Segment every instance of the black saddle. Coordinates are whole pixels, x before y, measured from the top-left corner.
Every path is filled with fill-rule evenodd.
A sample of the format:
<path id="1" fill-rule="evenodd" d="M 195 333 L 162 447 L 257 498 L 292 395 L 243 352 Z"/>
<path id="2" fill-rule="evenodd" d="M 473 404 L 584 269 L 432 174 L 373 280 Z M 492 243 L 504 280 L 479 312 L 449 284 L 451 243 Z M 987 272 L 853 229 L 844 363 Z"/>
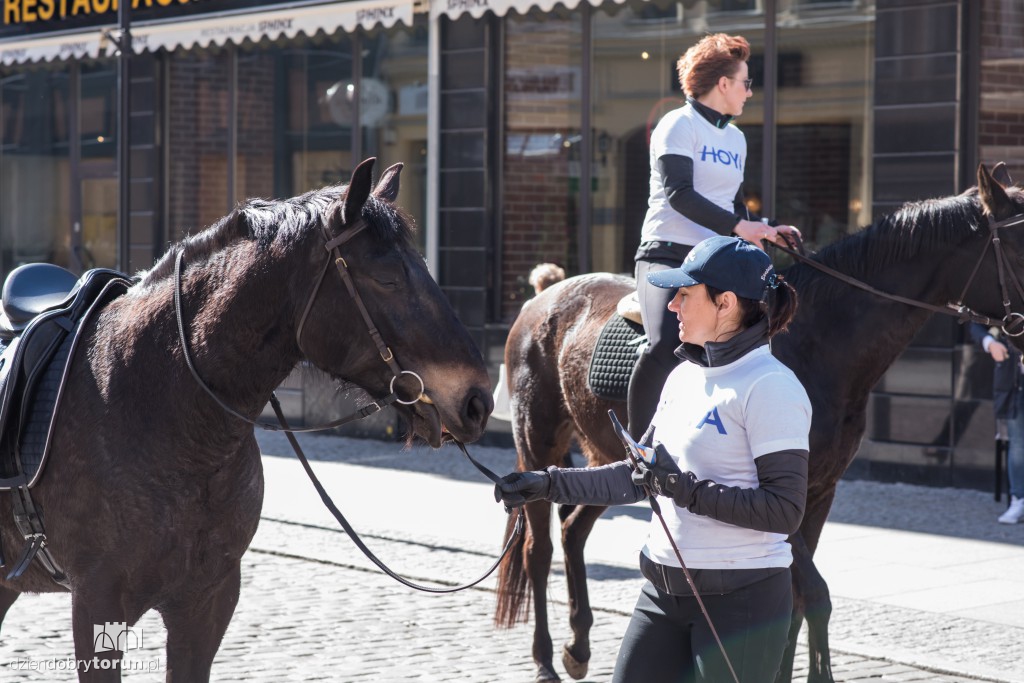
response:
<path id="1" fill-rule="evenodd" d="M 41 475 L 66 374 L 74 355 L 82 324 L 96 311 L 127 290 L 132 283 L 127 276 L 114 270 L 92 269 L 79 278 L 59 266 L 41 263 L 23 265 L 13 271 L 4 283 L 0 313 L 0 490 L 33 486 Z"/>
<path id="2" fill-rule="evenodd" d="M 0 309 L 0 339 L 10 339 L 23 331 L 31 320 L 45 311 L 59 305 L 67 298 L 78 282 L 78 277 L 69 271 L 59 266 L 46 263 L 33 263 L 19 266 L 10 273 L 4 283 L 2 293 L 2 309 Z"/>
<path id="3" fill-rule="evenodd" d="M 642 325 L 615 313 L 610 318 L 601 331 L 591 359 L 588 376 L 588 382 L 593 393 L 600 398 L 618 401 L 626 401 L 631 373 L 646 339 Z"/>

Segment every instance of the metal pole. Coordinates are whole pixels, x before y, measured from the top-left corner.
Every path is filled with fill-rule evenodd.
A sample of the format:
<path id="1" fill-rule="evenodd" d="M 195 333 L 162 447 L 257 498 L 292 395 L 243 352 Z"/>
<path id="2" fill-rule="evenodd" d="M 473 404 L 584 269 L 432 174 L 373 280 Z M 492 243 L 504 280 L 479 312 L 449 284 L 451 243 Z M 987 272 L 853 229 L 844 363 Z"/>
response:
<path id="1" fill-rule="evenodd" d="M 117 85 L 118 91 L 118 107 L 117 111 L 118 129 L 117 145 L 118 153 L 119 193 L 118 231 L 118 268 L 126 272 L 129 268 L 130 219 L 130 186 L 131 182 L 130 161 L 130 64 L 132 45 L 130 30 L 130 12 L 132 0 L 118 0 L 118 17 L 120 32 L 118 43 L 119 52 Z"/>
<path id="2" fill-rule="evenodd" d="M 763 131 L 762 188 L 762 203 L 761 216 L 775 218 L 776 206 L 776 136 L 778 68 L 777 51 L 777 0 L 767 0 L 763 3 L 766 22 L 764 38 Z"/>

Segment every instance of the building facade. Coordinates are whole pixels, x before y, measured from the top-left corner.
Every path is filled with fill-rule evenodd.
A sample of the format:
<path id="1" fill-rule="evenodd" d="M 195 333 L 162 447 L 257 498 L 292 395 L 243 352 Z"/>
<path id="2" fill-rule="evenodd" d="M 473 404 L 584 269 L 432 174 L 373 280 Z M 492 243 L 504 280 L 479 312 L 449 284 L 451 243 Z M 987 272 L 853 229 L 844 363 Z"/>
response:
<path id="1" fill-rule="evenodd" d="M 118 230 L 117 74 L 110 29 L 116 28 L 116 0 L 5 0 L 0 50 L 0 275 L 25 262 L 45 259 L 76 270 L 105 265 L 131 271 L 146 268 L 172 241 L 212 223 L 247 196 L 289 196 L 346 178 L 359 159 L 376 155 L 382 164 L 406 162 L 400 202 L 420 223 L 420 241 L 432 270 L 496 372 L 509 327 L 530 291 L 525 278 L 535 263 L 555 261 L 572 274 L 594 271 L 631 272 L 648 193 L 648 136 L 662 114 L 682 103 L 674 63 L 686 48 L 707 32 L 738 33 L 750 40 L 755 95 L 738 121 L 748 140 L 745 192 L 751 209 L 798 226 L 812 247 L 826 244 L 908 201 L 957 193 L 972 185 L 977 162 L 1006 161 L 1014 177 L 1024 177 L 1024 5 L 1018 0 L 563 0 L 376 0 L 284 5 L 246 0 L 134 0 L 131 82 L 131 210 L 127 228 Z M 868 433 L 853 470 L 866 476 L 971 486 L 987 485 L 992 475 L 991 368 L 949 320 L 932 320 L 872 394 Z M 289 384 L 290 412 L 312 419 L 335 411 L 336 397 L 296 377 Z M 386 416 L 370 429 L 394 429 Z"/>

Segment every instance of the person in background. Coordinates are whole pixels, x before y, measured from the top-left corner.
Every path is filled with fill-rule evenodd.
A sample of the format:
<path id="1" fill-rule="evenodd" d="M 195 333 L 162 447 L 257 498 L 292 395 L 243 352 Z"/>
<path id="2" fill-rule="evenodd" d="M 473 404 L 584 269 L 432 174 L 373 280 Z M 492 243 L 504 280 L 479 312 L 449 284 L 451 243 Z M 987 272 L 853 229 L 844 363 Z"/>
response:
<path id="1" fill-rule="evenodd" d="M 1010 506 L 996 521 L 1005 524 L 1017 524 L 1024 518 L 1024 388 L 1022 358 L 1020 352 L 996 339 L 989 329 L 978 323 L 971 323 L 970 330 L 971 336 L 995 362 L 993 381 L 993 408 L 997 422 L 1005 421 L 1008 444 L 1007 468 L 1010 496 Z"/>
<path id="2" fill-rule="evenodd" d="M 775 273 L 767 253 L 736 237 L 715 236 L 699 243 L 680 267 L 648 274 L 648 283 L 673 293 L 668 307 L 676 321 L 677 357 L 682 361 L 669 375 L 644 443 L 654 446 L 656 457 L 651 465 L 625 460 L 600 467 L 510 473 L 495 485 L 495 498 L 512 507 L 543 499 L 564 505 L 618 505 L 632 503 L 654 493 L 671 501 L 662 506 L 664 518 L 740 681 L 773 683 L 787 642 L 793 600 L 790 567 L 793 555 L 786 538 L 800 527 L 806 501 L 811 404 L 797 377 L 770 353 L 770 339 L 787 328 L 797 308 L 796 291 Z M 723 682 L 733 679 L 660 521 L 652 516 L 648 539 L 640 557 L 640 569 L 646 580 L 620 648 L 613 679 L 615 683 Z"/>
<path id="3" fill-rule="evenodd" d="M 535 296 L 548 287 L 565 279 L 566 275 L 564 269 L 553 263 L 539 263 L 531 271 L 528 278 L 529 284 L 533 287 Z M 511 421 L 510 406 L 505 365 L 502 363 L 499 367 L 499 374 L 498 381 L 494 389 L 493 396 L 494 407 L 491 414 L 491 418 L 504 421 Z M 528 299 L 522 306 L 527 306 L 532 299 Z"/>
<path id="4" fill-rule="evenodd" d="M 549 286 L 565 279 L 565 273 L 564 269 L 553 263 L 542 263 L 535 266 L 530 273 L 528 280 L 529 284 L 534 288 L 534 295 L 539 294 Z"/>
<path id="5" fill-rule="evenodd" d="M 744 37 L 718 34 L 705 36 L 677 61 L 678 79 L 687 97 L 687 104 L 665 115 L 652 132 L 650 143 L 650 195 L 639 247 L 635 256 L 638 293 L 648 345 L 638 359 L 630 379 L 627 402 L 628 430 L 635 439 L 644 434 L 654 413 L 663 383 L 677 362 L 674 354 L 677 322 L 665 312 L 673 293 L 650 284 L 647 275 L 679 266 L 693 245 L 712 235 L 736 235 L 760 247 L 762 240 L 777 241 L 779 233 L 799 233 L 795 227 L 764 222 L 746 209 L 742 189 L 747 152 L 744 134 L 731 122 L 743 112 L 745 103 L 753 94 L 748 68 L 750 46 Z"/>

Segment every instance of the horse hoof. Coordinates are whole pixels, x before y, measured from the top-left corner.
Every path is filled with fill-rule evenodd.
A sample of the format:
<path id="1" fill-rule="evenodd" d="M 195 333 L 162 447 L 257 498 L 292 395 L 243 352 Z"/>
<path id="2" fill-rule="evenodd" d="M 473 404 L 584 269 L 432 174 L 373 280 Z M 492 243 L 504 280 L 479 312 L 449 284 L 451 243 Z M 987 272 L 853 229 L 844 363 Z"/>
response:
<path id="1" fill-rule="evenodd" d="M 581 661 L 577 660 L 573 655 L 568 645 L 563 645 L 562 663 L 567 673 L 575 680 L 580 680 L 587 675 L 589 664 L 589 660 Z"/>
<path id="2" fill-rule="evenodd" d="M 550 668 L 543 665 L 539 665 L 535 681 L 535 683 L 560 683 L 561 678 Z"/>

